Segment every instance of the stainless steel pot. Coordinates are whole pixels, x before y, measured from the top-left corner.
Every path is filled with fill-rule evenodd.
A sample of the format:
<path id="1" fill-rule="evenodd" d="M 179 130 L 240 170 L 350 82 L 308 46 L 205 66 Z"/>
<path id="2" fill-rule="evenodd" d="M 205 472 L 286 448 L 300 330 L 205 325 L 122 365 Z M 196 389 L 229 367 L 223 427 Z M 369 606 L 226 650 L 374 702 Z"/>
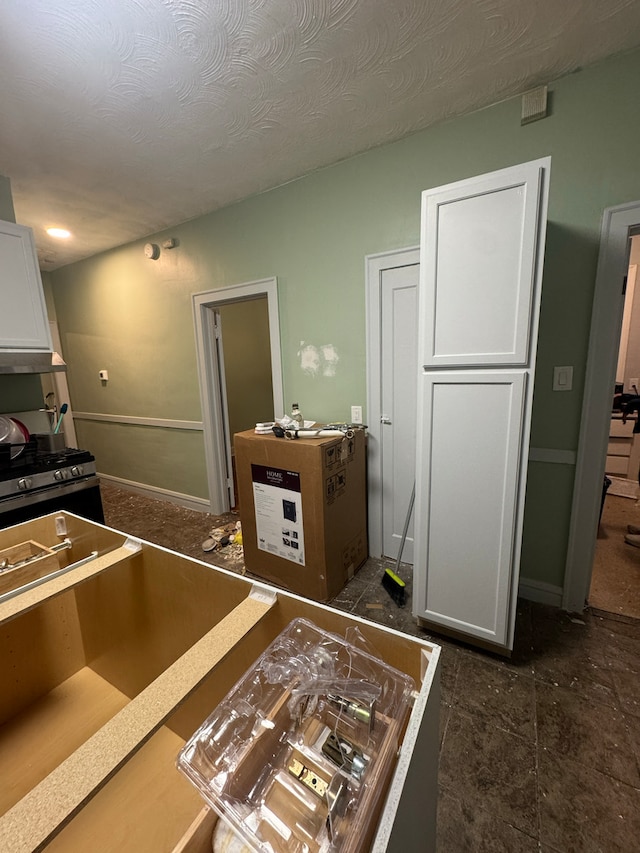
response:
<path id="1" fill-rule="evenodd" d="M 28 435 L 25 434 L 19 425 L 14 419 L 4 415 L 0 415 L 0 443 L 11 444 L 11 449 L 10 453 L 11 459 L 15 458 L 24 450 L 24 446 L 28 440 Z"/>

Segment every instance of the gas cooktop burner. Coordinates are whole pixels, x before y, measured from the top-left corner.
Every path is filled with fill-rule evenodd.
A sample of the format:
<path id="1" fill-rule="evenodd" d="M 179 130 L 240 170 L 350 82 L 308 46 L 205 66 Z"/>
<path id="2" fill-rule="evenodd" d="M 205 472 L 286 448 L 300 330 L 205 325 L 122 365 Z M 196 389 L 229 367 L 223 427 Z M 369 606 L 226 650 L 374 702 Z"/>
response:
<path id="1" fill-rule="evenodd" d="M 24 446 L 24 450 L 16 457 L 12 459 L 10 452 L 3 452 L 11 449 L 9 445 L 0 446 L 0 482 L 5 482 L 22 478 L 64 470 L 94 462 L 94 457 L 90 452 L 73 448 L 55 451 L 48 451 L 38 450 L 35 442 L 31 441 Z"/>

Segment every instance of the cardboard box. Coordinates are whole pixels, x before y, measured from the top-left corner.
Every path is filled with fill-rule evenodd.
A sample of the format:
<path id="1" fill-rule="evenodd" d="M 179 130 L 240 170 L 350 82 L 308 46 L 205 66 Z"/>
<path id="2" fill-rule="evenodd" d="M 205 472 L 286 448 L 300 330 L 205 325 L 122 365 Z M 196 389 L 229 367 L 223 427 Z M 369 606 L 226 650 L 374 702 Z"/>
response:
<path id="1" fill-rule="evenodd" d="M 216 816 L 176 767 L 176 758 L 184 744 L 276 637 L 297 617 L 342 637 L 357 627 L 361 644 L 416 681 L 409 720 L 399 735 L 400 746 L 372 841 L 358 853 L 433 853 L 435 849 L 439 714 L 439 646 L 427 642 L 138 540 L 68 513 L 57 513 L 0 531 L 0 550 L 31 540 L 51 547 L 59 541 L 55 519 L 64 517 L 73 548 L 59 553 L 63 573 L 0 599 L 0 849 L 5 853 L 28 853 L 45 848 L 52 853 L 210 853 Z"/>
<path id="2" fill-rule="evenodd" d="M 295 592 L 319 601 L 327 601 L 335 597 L 368 557 L 366 498 L 365 432 L 357 429 L 352 438 L 312 438 L 292 440 L 257 434 L 250 430 L 234 435 L 234 442 L 240 513 L 242 523 L 245 567 L 250 572 Z"/>

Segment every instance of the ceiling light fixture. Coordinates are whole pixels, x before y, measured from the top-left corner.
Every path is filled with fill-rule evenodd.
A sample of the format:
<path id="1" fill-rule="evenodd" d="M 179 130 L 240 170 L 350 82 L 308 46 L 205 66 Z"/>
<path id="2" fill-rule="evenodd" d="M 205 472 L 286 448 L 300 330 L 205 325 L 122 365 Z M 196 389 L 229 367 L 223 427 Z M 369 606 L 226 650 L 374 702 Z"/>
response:
<path id="1" fill-rule="evenodd" d="M 53 237 L 63 239 L 69 238 L 71 236 L 71 232 L 66 229 L 56 227 L 46 228 L 47 234 Z"/>

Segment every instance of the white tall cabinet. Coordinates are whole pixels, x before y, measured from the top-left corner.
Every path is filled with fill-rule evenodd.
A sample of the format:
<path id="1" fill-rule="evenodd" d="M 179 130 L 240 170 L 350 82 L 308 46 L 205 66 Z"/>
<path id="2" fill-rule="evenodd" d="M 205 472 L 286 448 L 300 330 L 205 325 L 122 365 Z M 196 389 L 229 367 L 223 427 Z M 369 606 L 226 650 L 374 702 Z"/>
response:
<path id="1" fill-rule="evenodd" d="M 423 192 L 420 261 L 414 586 L 414 615 L 423 621 L 502 650 L 512 649 L 518 579 L 546 219 L 550 158 L 543 159 Z"/>
<path id="2" fill-rule="evenodd" d="M 33 234 L 30 228 L 10 222 L 0 221 L 0 350 L 18 351 L 22 350 L 51 352 L 52 346 L 42 285 Z"/>

